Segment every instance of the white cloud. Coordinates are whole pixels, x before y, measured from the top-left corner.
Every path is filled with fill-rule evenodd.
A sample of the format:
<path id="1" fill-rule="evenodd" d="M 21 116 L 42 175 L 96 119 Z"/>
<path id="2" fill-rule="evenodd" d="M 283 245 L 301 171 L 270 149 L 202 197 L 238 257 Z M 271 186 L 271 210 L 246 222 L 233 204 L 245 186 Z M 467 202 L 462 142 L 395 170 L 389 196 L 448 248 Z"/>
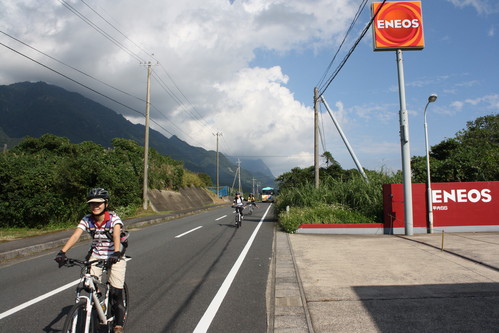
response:
<path id="1" fill-rule="evenodd" d="M 457 7 L 462 8 L 469 6 L 473 7 L 479 14 L 491 14 L 499 12 L 499 6 L 495 0 L 447 0 Z"/>
<path id="2" fill-rule="evenodd" d="M 1 0 L 0 5 L 0 30 L 90 75 L 130 94 L 124 95 L 59 64 L 0 33 L 0 42 L 109 96 L 139 111 L 134 112 L 100 97 L 20 55 L 0 46 L 0 85 L 21 81 L 44 81 L 76 91 L 105 104 L 135 122 L 144 123 L 141 114 L 145 108 L 146 68 L 143 63 L 149 61 L 153 62 L 153 78 L 151 84 L 151 119 L 160 124 L 150 123 L 152 127 L 164 132 L 162 128 L 193 145 L 214 149 L 214 132 L 223 132 L 222 151 L 232 155 L 261 156 L 277 175 L 295 166 L 313 165 L 313 127 L 312 97 L 303 104 L 293 95 L 304 76 L 319 78 L 349 26 L 359 6 L 359 1 L 345 0 L 193 0 L 180 1 L 88 0 L 84 3 L 76 0 L 63 1 L 92 21 L 93 27 L 85 22 L 57 0 L 46 0 L 42 7 L 39 0 Z M 368 151 L 388 151 L 391 138 L 386 138 L 384 126 L 389 126 L 397 148 L 398 119 L 397 88 L 393 80 L 372 88 L 352 89 L 351 94 L 339 95 L 343 100 L 330 100 L 336 116 L 352 143 L 362 141 L 364 135 L 372 137 L 365 142 L 381 142 Z M 413 92 L 437 84 L 463 99 L 449 106 L 454 112 L 470 104 L 455 86 L 456 79 L 431 71 L 421 64 L 418 77 L 407 85 Z M 489 13 L 494 7 L 491 1 L 451 0 L 457 9 L 472 5 L 478 13 Z M 316 69 L 308 64 L 286 64 L 288 54 L 306 54 L 314 51 Z M 275 58 L 260 67 L 251 67 L 257 51 Z M 491 97 L 476 104 L 493 108 L 498 100 Z M 468 81 L 468 87 L 487 81 L 474 77 Z M 350 60 L 359 61 L 356 57 L 362 50 L 361 44 Z M 460 71 L 475 73 L 474 69 L 468 69 L 464 63 Z M 376 89 L 383 94 L 367 94 L 369 89 Z M 107 37 L 95 30 L 102 29 Z M 346 71 L 356 66 L 344 66 Z M 432 63 L 438 63 L 439 59 L 432 59 Z M 325 121 L 330 116 L 323 114 Z M 390 98 L 378 100 L 381 96 Z"/>
<path id="3" fill-rule="evenodd" d="M 491 95 L 487 95 L 475 98 L 469 98 L 462 100 L 453 101 L 449 106 L 449 110 L 454 110 L 454 112 L 462 112 L 465 108 L 470 106 L 477 107 L 477 106 L 493 112 L 499 112 L 499 94 L 491 94 Z"/>
<path id="4" fill-rule="evenodd" d="M 490 37 L 494 37 L 495 35 L 495 27 L 493 26 L 491 26 L 488 31 L 487 34 Z"/>
<path id="5" fill-rule="evenodd" d="M 348 25 L 358 5 L 346 0 L 274 0 L 239 0 L 234 2 L 215 0 L 195 0 L 176 2 L 122 0 L 118 1 L 87 1 L 89 7 L 78 1 L 46 1 L 42 7 L 37 0 L 4 0 L 0 6 L 3 17 L 0 29 L 55 58 L 134 96 L 124 96 L 53 61 L 5 36 L 0 36 L 0 41 L 29 56 L 142 112 L 144 108 L 146 69 L 140 62 L 152 61 L 154 74 L 151 86 L 151 118 L 167 130 L 192 144 L 212 149 L 213 132 L 222 131 L 232 154 L 259 156 L 289 156 L 266 160 L 268 164 L 283 169 L 291 163 L 308 165 L 312 138 L 312 111 L 297 101 L 286 87 L 288 78 L 279 67 L 265 68 L 249 68 L 248 64 L 254 58 L 254 50 L 261 48 L 283 53 L 302 48 L 321 48 L 334 42 Z M 132 121 L 143 123 L 138 114 L 102 99 L 40 66 L 3 48 L 0 53 L 1 66 L 0 85 L 24 80 L 45 81 L 79 91 L 126 115 Z M 70 7 L 92 23 L 88 24 L 68 9 Z M 151 123 L 152 127 L 162 131 L 156 124 Z M 103 30 L 105 36 L 95 30 Z M 112 25 L 105 22 L 96 12 Z"/>

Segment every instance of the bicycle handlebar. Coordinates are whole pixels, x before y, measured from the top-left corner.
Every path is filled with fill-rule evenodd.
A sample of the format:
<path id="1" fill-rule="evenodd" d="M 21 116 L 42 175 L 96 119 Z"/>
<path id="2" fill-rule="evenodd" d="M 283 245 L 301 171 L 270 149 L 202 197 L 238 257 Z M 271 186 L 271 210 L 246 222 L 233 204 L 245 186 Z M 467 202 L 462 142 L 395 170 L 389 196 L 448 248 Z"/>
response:
<path id="1" fill-rule="evenodd" d="M 64 266 L 69 267 L 77 266 L 82 267 L 88 267 L 96 263 L 98 267 L 105 267 L 106 265 L 107 260 L 106 259 L 86 260 L 81 260 L 73 258 L 67 258 L 66 262 L 65 262 Z"/>

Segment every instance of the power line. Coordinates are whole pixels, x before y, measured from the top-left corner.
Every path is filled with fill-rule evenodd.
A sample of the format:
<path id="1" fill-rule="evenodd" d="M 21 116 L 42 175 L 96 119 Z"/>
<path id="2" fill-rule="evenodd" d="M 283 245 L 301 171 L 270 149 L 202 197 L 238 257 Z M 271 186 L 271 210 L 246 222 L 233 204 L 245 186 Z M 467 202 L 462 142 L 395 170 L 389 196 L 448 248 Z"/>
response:
<path id="1" fill-rule="evenodd" d="M 0 41 L 0 45 L 1 45 L 22 56 L 53 72 L 79 85 L 99 95 L 128 109 L 141 115 L 145 116 L 145 114 L 131 107 L 120 102 L 115 99 L 104 94 L 78 81 L 52 68 L 26 55 L 8 46 L 1 42 Z"/>
<path id="2" fill-rule="evenodd" d="M 0 34 L 1 33 L 18 42 L 43 55 L 71 69 L 96 81 L 103 84 L 108 87 L 124 94 L 131 97 L 135 98 L 140 101 L 145 102 L 145 100 L 140 98 L 104 82 L 104 81 L 98 79 L 93 76 L 82 71 L 55 58 L 20 40 L 0 30 Z M 21 55 L 38 64 L 80 85 L 122 106 L 124 106 L 140 114 L 145 116 L 146 115 L 137 110 L 129 107 L 108 96 L 93 89 L 66 75 L 61 73 L 47 65 L 45 65 L 24 54 L 9 47 L 2 43 L 0 43 L 2 45 Z M 151 121 L 170 135 L 175 135 L 169 131 L 153 119 Z M 182 132 L 182 130 L 170 120 L 170 122 Z M 161 115 L 161 111 L 151 104 L 155 110 L 156 109 Z"/>
<path id="3" fill-rule="evenodd" d="M 196 108 L 179 88 L 175 81 L 162 65 L 160 65 L 164 72 L 173 84 L 176 89 L 184 99 L 183 100 L 171 89 L 168 86 L 154 70 L 153 76 L 160 86 L 172 99 L 175 102 L 189 114 L 190 114 L 195 121 L 200 123 L 204 127 L 205 127 L 211 132 L 210 126 L 206 122 Z M 142 60 L 139 56 L 124 46 L 119 42 L 108 34 L 89 19 L 65 2 L 65 0 L 58 0 L 61 2 L 76 15 L 118 46 L 123 49 L 133 57 L 137 59 Z M 81 1 L 100 18 L 127 40 L 129 41 L 143 52 L 149 55 L 154 59 L 154 55 L 149 53 L 141 46 L 133 41 L 125 34 L 86 2 L 82 0 Z M 196 142 L 193 138 L 180 129 L 181 128 L 175 125 L 179 130 L 192 140 Z M 190 105 L 190 108 L 186 108 L 185 104 Z M 159 65 L 160 61 L 156 61 Z M 167 132 L 171 134 L 168 130 Z"/>
<path id="4" fill-rule="evenodd" d="M 83 14 L 76 9 L 64 0 L 59 0 L 59 2 L 65 6 L 69 10 L 94 29 L 107 39 L 124 51 L 139 62 L 145 62 L 145 61 L 118 41 L 113 37 L 107 33 L 96 24 L 94 23 Z"/>
<path id="5" fill-rule="evenodd" d="M 325 85 L 321 88 L 320 89 L 318 97 L 319 98 L 322 96 L 332 82 L 336 77 L 343 67 L 348 59 L 367 32 L 372 24 L 375 18 L 383 6 L 386 1 L 387 0 L 383 0 L 382 4 L 381 5 L 371 19 L 364 29 L 361 34 L 356 41 L 345 57 L 330 77 Z"/>
<path id="6" fill-rule="evenodd" d="M 94 9 L 87 3 L 83 0 L 79 0 L 84 4 L 97 15 L 105 22 L 121 35 L 139 49 L 146 54 L 149 55 L 149 53 L 143 48 L 132 40 L 122 32 L 114 25 L 105 18 L 97 11 Z"/>
<path id="7" fill-rule="evenodd" d="M 145 100 L 140 98 L 120 89 L 113 86 L 97 78 L 74 67 L 63 62 L 28 44 L 18 39 L 3 31 L 0 32 L 6 36 L 39 53 L 58 63 L 75 71 L 102 84 L 110 88 L 128 96 L 136 99 L 142 102 L 145 102 Z"/>
<path id="8" fill-rule="evenodd" d="M 325 78 L 332 66 L 336 58 L 347 38 L 357 21 L 367 2 L 367 0 L 363 0 L 359 7 L 355 16 L 341 43 L 328 66 L 322 77 L 316 86 L 320 87 L 324 81 Z"/>

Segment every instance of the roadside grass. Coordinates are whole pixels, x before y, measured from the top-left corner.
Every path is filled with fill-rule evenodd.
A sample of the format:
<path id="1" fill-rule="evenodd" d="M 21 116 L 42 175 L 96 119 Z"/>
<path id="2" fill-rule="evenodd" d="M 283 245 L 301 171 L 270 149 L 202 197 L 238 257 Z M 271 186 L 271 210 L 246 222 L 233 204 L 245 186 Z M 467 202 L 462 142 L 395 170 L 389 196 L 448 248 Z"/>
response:
<path id="1" fill-rule="evenodd" d="M 70 229 L 75 227 L 75 225 L 66 225 L 60 224 L 56 226 L 48 226 L 44 228 L 0 228 L 0 242 L 12 241 L 13 240 L 41 235 L 60 231 Z"/>
<path id="2" fill-rule="evenodd" d="M 284 231 L 290 233 L 294 233 L 301 224 L 328 224 L 351 223 L 374 223 L 376 222 L 360 213 L 340 204 L 327 204 L 321 203 L 313 207 L 303 207 L 299 208 L 295 207 L 290 207 L 289 211 L 284 211 L 279 214 L 279 222 Z"/>
<path id="3" fill-rule="evenodd" d="M 349 223 L 378 223 L 383 221 L 383 205 L 382 184 L 401 182 L 397 176 L 390 176 L 383 173 L 383 172 L 368 172 L 369 183 L 359 176 L 344 180 L 330 177 L 322 180 L 319 188 L 315 188 L 314 184 L 306 183 L 295 187 L 282 189 L 277 197 L 276 208 L 279 223 L 285 232 L 294 233 L 301 224 L 326 224 Z M 285 210 L 289 206 L 289 215 Z"/>

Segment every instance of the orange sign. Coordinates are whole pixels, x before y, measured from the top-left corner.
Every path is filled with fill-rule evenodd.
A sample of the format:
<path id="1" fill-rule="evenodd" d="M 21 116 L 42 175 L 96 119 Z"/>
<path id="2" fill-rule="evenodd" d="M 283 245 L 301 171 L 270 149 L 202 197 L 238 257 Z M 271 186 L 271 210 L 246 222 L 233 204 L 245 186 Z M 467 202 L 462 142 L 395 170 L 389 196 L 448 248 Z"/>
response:
<path id="1" fill-rule="evenodd" d="M 392 50 L 396 49 L 415 50 L 419 50 L 424 48 L 424 40 L 421 1 L 405 1 L 403 2 L 387 2 L 383 3 L 379 2 L 372 3 L 372 16 L 376 15 L 373 24 L 373 42 L 375 51 L 382 50 Z"/>

